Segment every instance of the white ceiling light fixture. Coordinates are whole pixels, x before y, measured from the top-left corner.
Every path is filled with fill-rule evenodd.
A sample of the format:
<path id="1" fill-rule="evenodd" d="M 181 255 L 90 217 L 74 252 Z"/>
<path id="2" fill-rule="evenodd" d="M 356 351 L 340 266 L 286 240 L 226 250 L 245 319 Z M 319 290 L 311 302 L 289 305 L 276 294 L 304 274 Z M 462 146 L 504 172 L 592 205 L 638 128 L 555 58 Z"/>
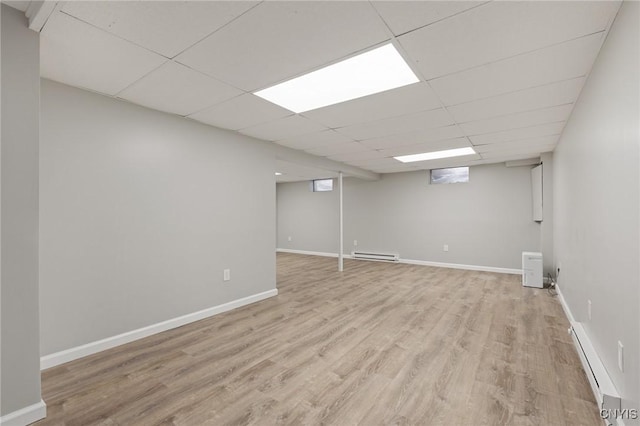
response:
<path id="1" fill-rule="evenodd" d="M 275 176 L 279 176 L 283 174 L 279 172 L 275 172 Z"/>
<path id="2" fill-rule="evenodd" d="M 446 150 L 423 153 L 410 155 L 399 156 L 393 157 L 393 158 L 404 163 L 431 160 L 454 157 L 477 154 L 472 147 L 466 147 L 465 148 L 461 148 Z"/>
<path id="3" fill-rule="evenodd" d="M 268 101 L 297 113 L 304 112 L 404 86 L 418 82 L 418 78 L 392 44 L 387 44 L 383 46 L 271 87 L 254 93 L 256 95 Z"/>

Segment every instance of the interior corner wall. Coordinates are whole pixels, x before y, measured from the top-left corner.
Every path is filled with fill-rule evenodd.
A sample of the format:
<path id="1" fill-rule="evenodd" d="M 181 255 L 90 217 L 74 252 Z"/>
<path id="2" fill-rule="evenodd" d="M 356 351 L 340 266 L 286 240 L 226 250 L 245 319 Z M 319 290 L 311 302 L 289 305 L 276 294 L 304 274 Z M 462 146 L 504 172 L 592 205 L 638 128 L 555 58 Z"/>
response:
<path id="1" fill-rule="evenodd" d="M 40 174 L 40 244 L 41 354 L 48 355 L 246 297 L 275 289 L 275 157 L 268 143 L 171 115 L 49 81 L 42 80 Z M 223 282 L 223 269 L 231 269 L 231 281 Z"/>
<path id="2" fill-rule="evenodd" d="M 554 201 L 554 239 L 555 265 L 560 268 L 559 285 L 568 306 L 576 320 L 581 322 L 623 399 L 623 408 L 640 409 L 640 355 L 639 351 L 640 329 L 640 189 L 640 3 L 633 1 L 624 1 L 583 89 L 554 155 L 555 170 Z M 624 345 L 624 372 L 618 368 L 618 340 Z M 586 313 L 589 299 L 592 303 L 591 321 Z M 625 424 L 640 424 L 639 420 L 625 419 Z"/>
<path id="3" fill-rule="evenodd" d="M 5 416 L 20 412 L 41 403 L 39 353 L 38 260 L 38 176 L 39 108 L 39 39 L 37 33 L 29 30 L 24 13 L 2 4 L 0 29 L 1 33 L 0 53 L 1 59 L 1 119 L 2 123 L 0 145 L 1 246 L 0 250 L 1 312 L 1 385 L 0 415 Z M 40 418 L 45 407 L 41 405 L 37 410 L 40 414 L 32 412 L 15 421 Z"/>
<path id="4" fill-rule="evenodd" d="M 367 181 L 351 178 L 344 179 L 344 248 L 346 254 L 355 249 L 354 240 L 359 241 L 356 249 L 398 253 L 402 259 L 498 268 L 521 269 L 521 251 L 540 251 L 540 227 L 532 218 L 531 174 L 530 167 L 507 167 L 503 164 L 472 166 L 469 183 L 430 185 L 428 171 L 386 174 L 379 181 Z M 314 193 L 310 191 L 308 182 L 278 183 L 278 248 L 335 253 L 338 249 L 338 193 Z M 450 251 L 442 250 L 446 243 Z"/>

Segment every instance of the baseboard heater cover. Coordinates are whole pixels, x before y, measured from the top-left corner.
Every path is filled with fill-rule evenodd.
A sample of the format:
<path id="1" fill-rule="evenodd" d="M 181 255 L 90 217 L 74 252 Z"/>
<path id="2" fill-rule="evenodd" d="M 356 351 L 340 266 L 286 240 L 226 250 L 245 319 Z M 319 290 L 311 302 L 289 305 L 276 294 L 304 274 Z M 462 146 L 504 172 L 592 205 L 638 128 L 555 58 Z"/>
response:
<path id="1" fill-rule="evenodd" d="M 399 260 L 399 254 L 389 253 L 372 252 L 356 251 L 352 251 L 352 259 L 373 260 L 379 261 L 398 262 Z"/>
<path id="2" fill-rule="evenodd" d="M 619 413 L 621 409 L 621 398 L 605 368 L 597 354 L 581 324 L 577 322 L 571 322 L 571 326 L 568 331 L 572 337 L 584 369 L 593 391 L 600 409 L 612 412 Z"/>

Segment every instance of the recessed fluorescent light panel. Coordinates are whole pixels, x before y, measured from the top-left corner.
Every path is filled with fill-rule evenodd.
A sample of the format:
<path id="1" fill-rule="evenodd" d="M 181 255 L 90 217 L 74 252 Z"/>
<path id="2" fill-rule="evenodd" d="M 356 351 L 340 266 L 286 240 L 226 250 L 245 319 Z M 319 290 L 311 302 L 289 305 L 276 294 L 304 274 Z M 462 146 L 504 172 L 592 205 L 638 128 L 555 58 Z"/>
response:
<path id="1" fill-rule="evenodd" d="M 385 91 L 415 83 L 420 81 L 392 44 L 388 44 L 383 46 L 307 74 L 254 93 L 256 95 L 266 100 L 297 113 L 303 112 Z"/>
<path id="2" fill-rule="evenodd" d="M 454 157 L 476 154 L 472 147 L 465 147 L 467 148 L 462 148 L 439 151 L 409 155 L 401 156 L 397 156 L 393 158 L 404 163 L 431 160 Z"/>

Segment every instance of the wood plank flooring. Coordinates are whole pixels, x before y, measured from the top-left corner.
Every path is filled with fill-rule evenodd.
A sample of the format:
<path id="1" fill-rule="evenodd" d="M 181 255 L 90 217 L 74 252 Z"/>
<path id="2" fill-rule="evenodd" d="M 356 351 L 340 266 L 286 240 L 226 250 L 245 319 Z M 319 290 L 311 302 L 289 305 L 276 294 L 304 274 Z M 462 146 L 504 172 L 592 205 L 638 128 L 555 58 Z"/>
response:
<path id="1" fill-rule="evenodd" d="M 43 371 L 43 395 L 48 407 L 48 417 L 36 425 L 357 425 L 602 425 L 590 388 L 566 330 L 569 325 L 557 300 L 543 290 L 522 288 L 519 276 L 400 264 L 345 260 L 345 272 L 337 273 L 337 259 L 279 253 L 277 257 L 280 296 Z"/>

